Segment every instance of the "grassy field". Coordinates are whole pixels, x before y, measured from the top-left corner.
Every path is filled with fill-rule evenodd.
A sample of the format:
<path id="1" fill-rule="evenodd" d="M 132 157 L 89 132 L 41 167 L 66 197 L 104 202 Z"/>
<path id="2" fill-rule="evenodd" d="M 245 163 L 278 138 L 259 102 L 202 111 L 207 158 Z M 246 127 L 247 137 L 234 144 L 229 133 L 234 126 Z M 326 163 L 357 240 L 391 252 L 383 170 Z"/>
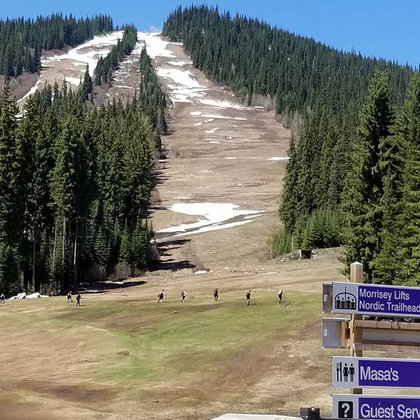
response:
<path id="1" fill-rule="evenodd" d="M 3 340 L 0 346 L 0 360 L 2 368 L 0 406 L 9 411 L 7 418 L 16 418 L 15 413 L 21 414 L 21 410 L 29 409 L 33 416 L 24 418 L 44 418 L 43 413 L 48 413 L 48 418 L 71 418 L 77 411 L 79 418 L 206 418 L 237 408 L 245 411 L 256 406 L 254 388 L 260 386 L 268 371 L 287 376 L 294 363 L 286 365 L 292 344 L 303 330 L 319 339 L 319 330 L 313 331 L 312 326 L 318 322 L 320 315 L 320 295 L 311 293 L 291 293 L 282 304 L 278 304 L 275 294 L 257 293 L 249 307 L 245 306 L 245 297 L 233 292 L 224 294 L 217 303 L 207 295 L 195 295 L 183 303 L 176 299 L 168 299 L 160 305 L 150 299 L 127 300 L 107 299 L 93 295 L 84 295 L 81 308 L 67 302 L 61 297 L 30 301 L 9 302 L 0 307 Z M 278 410 L 282 403 L 271 397 L 257 403 L 260 412 Z"/>

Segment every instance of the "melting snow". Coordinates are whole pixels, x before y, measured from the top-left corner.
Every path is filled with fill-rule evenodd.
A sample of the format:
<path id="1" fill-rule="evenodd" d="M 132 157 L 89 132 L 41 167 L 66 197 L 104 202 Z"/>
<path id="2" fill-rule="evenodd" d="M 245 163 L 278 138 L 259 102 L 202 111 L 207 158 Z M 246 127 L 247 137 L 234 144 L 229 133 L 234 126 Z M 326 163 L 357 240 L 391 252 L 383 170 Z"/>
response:
<path id="1" fill-rule="evenodd" d="M 118 39 L 122 39 L 123 33 L 122 31 L 116 31 L 109 34 L 101 36 L 96 36 L 91 40 L 84 43 L 70 50 L 64 54 L 45 58 L 42 60 L 42 64 L 47 67 L 49 63 L 55 61 L 72 60 L 74 66 L 84 66 L 89 65 L 89 71 L 92 76 L 97 64 L 97 63 L 101 56 L 105 57 L 110 52 L 112 47 L 117 43 Z M 84 69 L 80 70 L 83 74 Z"/>
<path id="2" fill-rule="evenodd" d="M 145 43 L 148 55 L 153 59 L 156 59 L 156 57 L 162 57 L 177 58 L 171 51 L 167 49 L 169 42 L 163 40 L 160 36 L 160 32 L 138 32 L 138 39 L 142 40 Z"/>
<path id="3" fill-rule="evenodd" d="M 82 79 L 68 76 L 65 76 L 64 80 L 67 82 L 72 84 L 78 86 L 81 84 L 81 80 Z"/>
<path id="4" fill-rule="evenodd" d="M 158 76 L 168 79 L 174 83 L 168 85 L 170 99 L 174 102 L 184 102 L 191 103 L 193 98 L 198 98 L 203 97 L 206 87 L 199 84 L 192 73 L 188 69 L 174 68 L 175 67 L 182 67 L 192 63 L 185 61 L 172 60 L 167 63 L 173 67 L 167 68 L 158 67 L 156 72 Z M 146 46 L 147 52 L 152 59 L 156 59 L 158 57 L 163 57 L 176 59 L 176 57 L 168 48 L 169 43 L 161 38 L 159 32 L 152 33 L 138 32 L 138 38 L 143 41 Z"/>
<path id="5" fill-rule="evenodd" d="M 289 157 L 271 157 L 265 160 L 270 161 L 281 161 L 288 160 L 291 158 Z"/>
<path id="6" fill-rule="evenodd" d="M 16 295 L 8 299 L 11 300 L 15 300 L 30 299 L 34 299 L 47 297 L 49 296 L 43 295 L 42 295 L 38 292 L 37 292 L 30 294 L 26 294 L 26 292 L 23 292 Z"/>
<path id="7" fill-rule="evenodd" d="M 215 100 L 209 99 L 201 99 L 200 102 L 205 105 L 208 105 L 216 107 L 225 108 L 243 109 L 247 109 L 242 106 L 233 103 L 228 101 Z"/>
<path id="8" fill-rule="evenodd" d="M 201 216 L 205 219 L 198 220 L 194 222 L 171 227 L 159 230 L 158 233 L 169 233 L 186 232 L 184 233 L 179 233 L 175 236 L 182 236 L 228 228 L 252 222 L 252 220 L 245 220 L 228 223 L 224 223 L 234 218 L 259 214 L 262 212 L 249 210 L 240 210 L 238 205 L 227 203 L 177 203 L 167 208 L 170 210 L 179 213 L 190 215 L 196 215 Z"/>
<path id="9" fill-rule="evenodd" d="M 247 118 L 239 117 L 230 117 L 214 114 L 202 114 L 202 117 L 206 118 L 215 119 L 229 119 L 245 121 L 247 120 Z"/>
<path id="10" fill-rule="evenodd" d="M 220 129 L 216 128 L 212 128 L 214 129 L 206 130 L 205 133 L 208 134 L 213 134 Z"/>
<path id="11" fill-rule="evenodd" d="M 167 86 L 170 90 L 169 95 L 174 102 L 191 102 L 192 98 L 202 97 L 206 88 L 198 83 L 193 74 L 189 70 L 174 68 L 157 68 L 157 75 L 159 76 L 168 79 L 175 83 L 175 85 L 171 84 Z"/>
<path id="12" fill-rule="evenodd" d="M 182 61 L 169 61 L 168 64 L 174 66 L 184 66 L 189 64 L 189 63 Z"/>
<path id="13" fill-rule="evenodd" d="M 62 62 L 66 60 L 69 60 L 74 68 L 72 73 L 77 77 L 65 76 L 64 80 L 74 85 L 79 86 L 80 80 L 83 76 L 85 71 L 86 65 L 89 65 L 89 71 L 92 76 L 97 64 L 97 63 L 101 56 L 106 56 L 110 51 L 113 45 L 117 43 L 118 39 L 122 39 L 123 32 L 117 31 L 106 35 L 96 36 L 92 39 L 74 48 L 63 54 L 41 58 L 42 66 L 46 68 L 51 67 L 53 62 Z M 41 83 L 45 83 L 45 80 L 42 80 L 43 72 L 41 70 L 41 75 L 39 80 L 36 83 L 24 97 L 17 102 L 19 103 L 23 102 L 29 95 L 34 94 L 39 88 Z M 63 80 L 63 75 L 56 80 L 58 81 Z M 53 82 L 48 79 L 49 84 Z"/>
<path id="14" fill-rule="evenodd" d="M 193 78 L 193 74 L 188 70 L 173 69 L 165 68 L 157 68 L 157 74 L 162 77 L 168 78 L 174 81 L 175 83 L 180 84 L 190 89 L 199 88 L 204 88 Z"/>

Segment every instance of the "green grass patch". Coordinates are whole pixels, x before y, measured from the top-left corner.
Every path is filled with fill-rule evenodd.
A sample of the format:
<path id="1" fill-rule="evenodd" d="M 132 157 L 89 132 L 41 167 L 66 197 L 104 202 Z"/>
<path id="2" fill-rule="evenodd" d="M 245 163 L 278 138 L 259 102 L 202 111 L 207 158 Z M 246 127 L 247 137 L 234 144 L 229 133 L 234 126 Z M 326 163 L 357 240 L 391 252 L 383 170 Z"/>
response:
<path id="1" fill-rule="evenodd" d="M 220 301 L 215 302 L 207 296 L 198 296 L 189 299 L 183 304 L 177 300 L 168 300 L 161 304 L 145 301 L 89 300 L 89 295 L 82 301 L 85 306 L 78 308 L 56 298 L 33 302 L 20 302 L 10 307 L 11 311 L 0 313 L 0 319 L 8 324 L 8 328 L 33 332 L 47 329 L 53 334 L 78 336 L 79 341 L 88 340 L 92 352 L 92 336 L 101 359 L 94 372 L 87 370 L 84 374 L 93 379 L 122 387 L 163 381 L 170 382 L 199 372 L 203 377 L 226 366 L 239 354 L 254 353 L 268 354 L 286 339 L 299 331 L 309 320 L 320 316 L 319 295 L 311 293 L 288 294 L 284 303 L 279 305 L 274 293 L 258 292 L 248 308 L 245 304 L 245 296 L 238 298 L 238 293 L 225 293 Z M 21 310 L 15 310 L 19 305 Z"/>

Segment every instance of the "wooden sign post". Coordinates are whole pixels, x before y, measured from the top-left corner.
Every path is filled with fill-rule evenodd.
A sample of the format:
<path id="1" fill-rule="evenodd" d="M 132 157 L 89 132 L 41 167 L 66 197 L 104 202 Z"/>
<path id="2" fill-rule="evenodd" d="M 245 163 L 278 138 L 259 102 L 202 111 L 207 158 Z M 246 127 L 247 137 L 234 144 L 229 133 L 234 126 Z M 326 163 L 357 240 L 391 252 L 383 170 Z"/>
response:
<path id="1" fill-rule="evenodd" d="M 350 356 L 355 357 L 362 357 L 362 350 L 356 350 L 356 344 L 361 342 L 362 336 L 362 330 L 356 326 L 356 321 L 362 320 L 362 315 L 356 314 L 352 314 L 350 321 Z M 350 265 L 350 282 L 355 283 L 363 283 L 363 266 L 360 262 L 355 262 Z M 362 394 L 362 388 L 351 388 L 352 394 Z"/>

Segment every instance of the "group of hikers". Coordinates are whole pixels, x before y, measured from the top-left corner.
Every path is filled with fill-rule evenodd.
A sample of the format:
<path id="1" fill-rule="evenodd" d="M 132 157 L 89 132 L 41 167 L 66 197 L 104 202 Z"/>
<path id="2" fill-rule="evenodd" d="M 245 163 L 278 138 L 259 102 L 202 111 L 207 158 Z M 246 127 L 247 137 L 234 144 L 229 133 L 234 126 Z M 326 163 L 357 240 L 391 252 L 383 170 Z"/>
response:
<path id="1" fill-rule="evenodd" d="M 69 291 L 67 295 L 67 303 L 73 303 L 73 301 L 72 296 L 73 296 L 71 291 Z M 76 306 L 81 306 L 80 303 L 80 301 L 82 298 L 79 292 L 76 296 Z"/>
<path id="2" fill-rule="evenodd" d="M 161 290 L 157 296 L 158 298 L 157 304 L 158 303 L 164 302 L 163 301 L 165 297 L 165 293 L 164 289 L 161 289 Z M 181 302 L 185 302 L 187 295 L 187 293 L 185 289 L 184 288 L 181 292 Z M 215 301 L 217 301 L 219 296 L 219 290 L 217 287 L 214 291 L 213 296 Z"/>
<path id="3" fill-rule="evenodd" d="M 157 303 L 162 303 L 165 297 L 165 292 L 162 288 L 158 295 L 157 294 L 158 299 Z M 248 290 L 245 295 L 246 299 L 246 306 L 249 306 L 251 302 L 251 297 L 252 291 Z M 219 297 L 219 288 L 215 288 L 213 294 L 214 301 L 218 301 Z M 181 292 L 181 302 L 185 302 L 187 297 L 187 293 L 184 288 Z M 67 303 L 73 303 L 73 295 L 70 290 L 67 295 Z M 81 306 L 80 302 L 82 298 L 79 292 L 76 296 L 76 306 Z M 278 296 L 279 303 L 281 303 L 283 298 L 283 290 L 280 289 L 277 294 Z M 0 296 L 0 302 L 5 304 L 5 296 L 3 292 Z"/>
<path id="4" fill-rule="evenodd" d="M 164 289 L 160 289 L 162 290 L 157 294 L 158 299 L 157 303 L 162 303 L 165 297 L 165 293 Z M 249 290 L 246 293 L 246 306 L 249 306 L 251 302 L 251 296 L 252 292 L 253 291 Z M 283 291 L 281 288 L 277 293 L 279 304 L 282 303 L 283 297 Z M 187 292 L 184 288 L 181 292 L 181 302 L 185 302 L 187 296 Z M 216 288 L 213 293 L 214 300 L 218 302 L 219 294 L 219 290 L 220 289 Z"/>

